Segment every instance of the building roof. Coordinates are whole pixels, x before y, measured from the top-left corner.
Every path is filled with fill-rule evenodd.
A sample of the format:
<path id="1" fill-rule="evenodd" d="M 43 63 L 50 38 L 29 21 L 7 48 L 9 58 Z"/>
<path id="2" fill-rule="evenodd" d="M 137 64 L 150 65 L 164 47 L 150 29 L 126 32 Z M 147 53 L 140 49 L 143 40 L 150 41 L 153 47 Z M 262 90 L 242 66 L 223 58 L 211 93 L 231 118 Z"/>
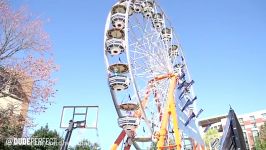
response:
<path id="1" fill-rule="evenodd" d="M 203 127 L 205 127 L 209 125 L 209 124 L 213 124 L 219 122 L 221 122 L 222 119 L 227 118 L 227 115 L 218 115 L 220 116 L 216 116 L 207 118 L 200 120 L 198 124 Z"/>
<path id="2" fill-rule="evenodd" d="M 226 114 L 222 114 L 224 115 L 219 115 L 211 117 L 201 119 L 198 124 L 203 127 L 207 127 L 208 125 L 213 124 L 219 122 L 221 122 L 221 120 L 227 118 L 228 115 Z M 262 109 L 264 110 L 260 110 L 248 113 L 238 115 L 238 118 L 241 118 L 247 116 L 251 116 L 257 113 L 259 114 L 260 113 L 265 113 L 266 111 L 266 109 Z"/>
<path id="3" fill-rule="evenodd" d="M 264 110 L 260 110 L 251 112 L 238 115 L 238 118 L 246 117 L 247 116 L 251 116 L 255 114 L 259 114 L 264 113 L 266 112 L 266 109 L 262 109 Z"/>

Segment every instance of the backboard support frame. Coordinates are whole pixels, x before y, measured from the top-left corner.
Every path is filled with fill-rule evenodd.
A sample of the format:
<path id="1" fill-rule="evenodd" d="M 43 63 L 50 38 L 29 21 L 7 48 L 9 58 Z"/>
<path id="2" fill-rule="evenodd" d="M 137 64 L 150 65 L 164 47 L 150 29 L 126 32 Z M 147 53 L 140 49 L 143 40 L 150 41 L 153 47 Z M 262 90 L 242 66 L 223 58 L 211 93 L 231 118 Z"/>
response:
<path id="1" fill-rule="evenodd" d="M 78 128 L 95 129 L 97 129 L 98 125 L 98 118 L 99 110 L 99 106 L 63 106 L 62 112 L 61 115 L 60 124 L 60 128 L 68 128 L 69 125 L 67 123 L 67 126 L 64 126 L 63 120 L 64 116 L 64 111 L 67 109 L 73 109 L 72 114 L 72 118 L 69 118 L 68 121 L 68 123 L 71 119 L 74 122 L 84 122 L 84 125 L 80 125 Z M 88 126 L 87 123 L 88 110 L 90 109 L 96 109 L 96 117 L 95 126 Z M 75 120 L 75 116 L 84 116 L 84 119 L 82 120 Z M 86 111 L 83 113 L 77 112 L 77 109 L 82 109 Z"/>

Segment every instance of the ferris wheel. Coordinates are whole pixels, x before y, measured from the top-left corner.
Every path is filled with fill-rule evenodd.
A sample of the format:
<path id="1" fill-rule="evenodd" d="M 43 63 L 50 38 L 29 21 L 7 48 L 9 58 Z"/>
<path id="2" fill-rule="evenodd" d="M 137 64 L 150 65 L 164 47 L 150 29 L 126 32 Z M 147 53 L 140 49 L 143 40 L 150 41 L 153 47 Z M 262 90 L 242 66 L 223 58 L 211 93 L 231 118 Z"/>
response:
<path id="1" fill-rule="evenodd" d="M 164 12 L 154 0 L 121 0 L 112 6 L 111 10 L 107 18 L 104 36 L 104 53 L 107 72 L 108 84 L 112 98 L 118 117 L 118 126 L 123 129 L 113 144 L 111 149 L 116 150 L 120 145 L 126 150 L 135 147 L 135 149 L 150 149 L 154 148 L 161 149 L 184 149 L 188 141 L 193 149 L 204 149 L 204 143 L 200 135 L 197 127 L 196 120 L 202 110 L 195 112 L 195 105 L 197 97 L 194 94 L 192 86 L 194 82 L 190 77 L 181 47 L 174 33 L 174 31 L 167 17 Z"/>

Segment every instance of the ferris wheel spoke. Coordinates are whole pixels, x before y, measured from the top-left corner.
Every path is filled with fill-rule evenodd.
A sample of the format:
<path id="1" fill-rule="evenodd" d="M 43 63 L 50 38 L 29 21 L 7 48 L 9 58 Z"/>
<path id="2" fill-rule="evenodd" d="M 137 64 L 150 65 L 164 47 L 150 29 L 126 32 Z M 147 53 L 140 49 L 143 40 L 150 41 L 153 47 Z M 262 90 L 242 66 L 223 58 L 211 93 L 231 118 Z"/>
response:
<path id="1" fill-rule="evenodd" d="M 160 58 L 163 56 L 160 54 L 148 53 L 147 51 L 143 53 L 144 52 L 140 52 L 138 51 L 134 53 L 144 54 L 142 55 L 147 57 L 141 57 L 141 59 L 145 58 L 147 62 L 148 61 L 149 62 L 148 66 L 155 66 L 154 64 L 156 63 L 157 66 L 161 69 L 160 67 L 164 68 L 166 63 L 165 63 L 164 59 Z M 137 59 L 132 60 L 135 62 L 137 62 Z M 146 67 L 148 68 L 150 67 Z M 145 60 L 144 61 L 145 63 Z"/>
<path id="2" fill-rule="evenodd" d="M 135 24 L 138 26 L 136 26 L 140 33 L 142 33 L 142 35 L 144 35 L 148 34 L 147 29 L 149 22 L 149 20 L 148 20 L 143 17 L 140 18 L 143 18 L 142 23 L 141 23 L 139 18 L 141 17 L 136 15 L 132 17 L 134 17 Z"/>

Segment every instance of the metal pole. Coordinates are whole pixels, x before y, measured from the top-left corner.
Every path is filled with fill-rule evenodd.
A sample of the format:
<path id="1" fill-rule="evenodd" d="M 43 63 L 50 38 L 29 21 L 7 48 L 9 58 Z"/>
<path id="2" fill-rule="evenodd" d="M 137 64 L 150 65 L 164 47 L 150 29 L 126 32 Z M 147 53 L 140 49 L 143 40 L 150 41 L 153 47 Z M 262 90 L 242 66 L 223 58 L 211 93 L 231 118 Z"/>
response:
<path id="1" fill-rule="evenodd" d="M 69 123 L 69 125 L 67 129 L 66 130 L 67 132 L 65 137 L 64 142 L 60 150 L 67 150 L 68 148 L 69 143 L 72 133 L 72 132 L 74 128 L 74 124 L 73 120 L 70 120 Z"/>

